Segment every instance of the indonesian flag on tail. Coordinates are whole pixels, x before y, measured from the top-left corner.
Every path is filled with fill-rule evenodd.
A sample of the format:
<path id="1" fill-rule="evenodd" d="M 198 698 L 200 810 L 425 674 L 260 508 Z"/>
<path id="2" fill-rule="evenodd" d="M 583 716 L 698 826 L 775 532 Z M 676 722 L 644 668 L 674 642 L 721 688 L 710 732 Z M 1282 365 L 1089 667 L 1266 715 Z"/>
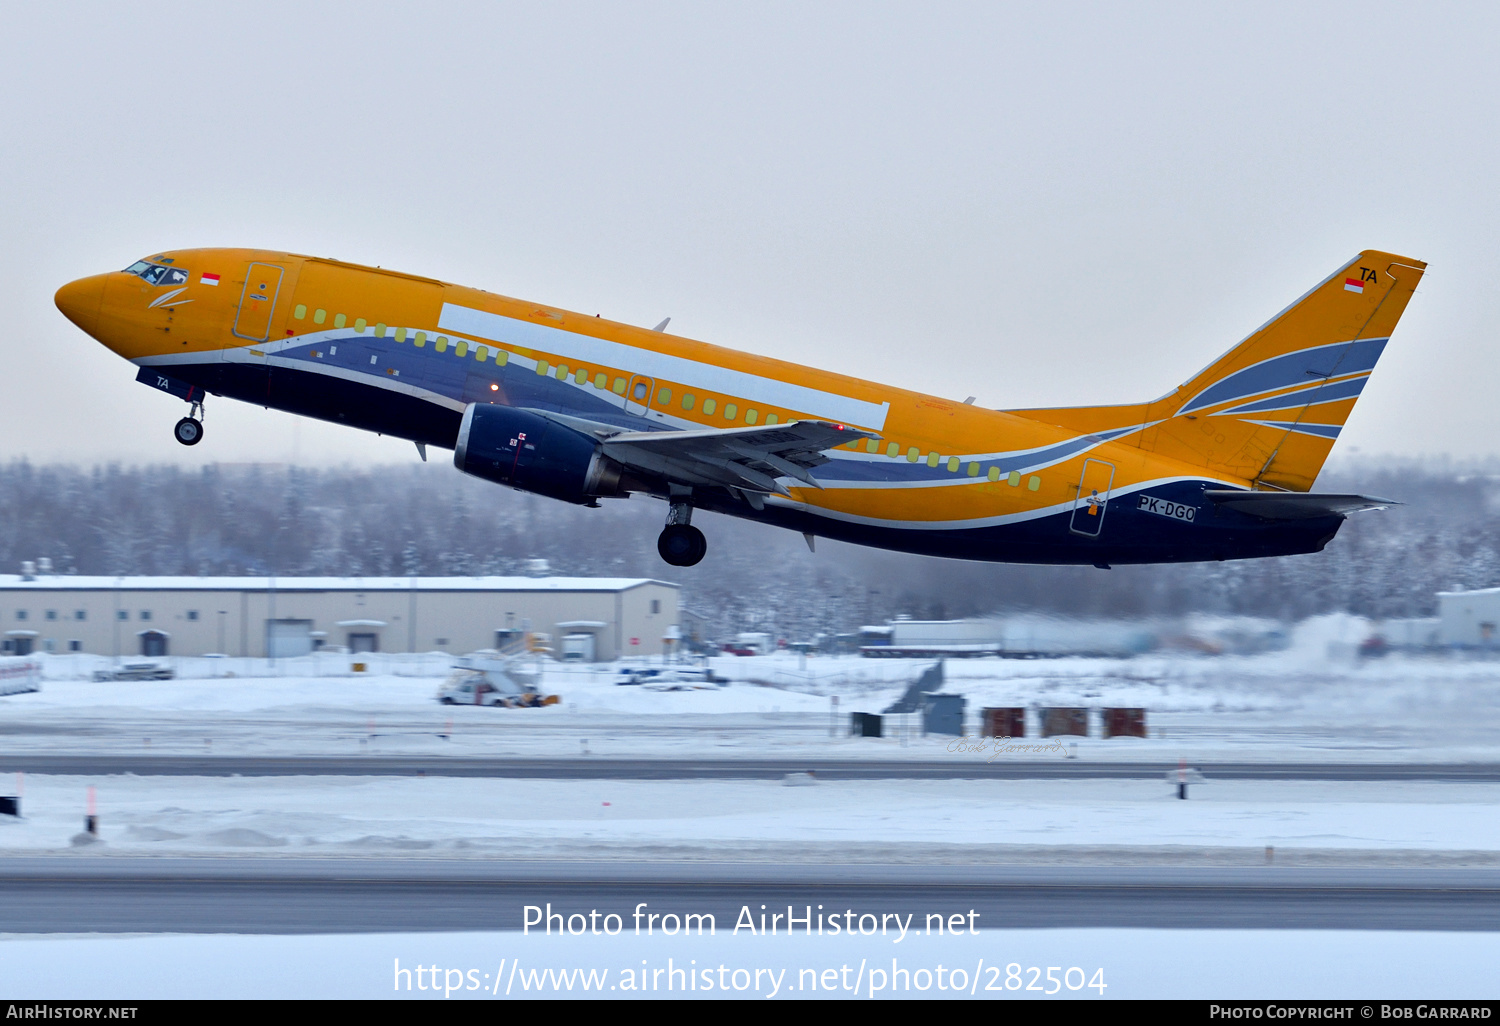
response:
<path id="1" fill-rule="evenodd" d="M 217 286 L 220 282 L 220 275 L 213 273 L 203 273 L 200 278 L 200 283 L 206 285 Z"/>
<path id="2" fill-rule="evenodd" d="M 1346 278 L 1344 285 L 1344 290 L 1358 294 L 1363 294 L 1364 284 L 1360 279 L 1354 278 Z"/>

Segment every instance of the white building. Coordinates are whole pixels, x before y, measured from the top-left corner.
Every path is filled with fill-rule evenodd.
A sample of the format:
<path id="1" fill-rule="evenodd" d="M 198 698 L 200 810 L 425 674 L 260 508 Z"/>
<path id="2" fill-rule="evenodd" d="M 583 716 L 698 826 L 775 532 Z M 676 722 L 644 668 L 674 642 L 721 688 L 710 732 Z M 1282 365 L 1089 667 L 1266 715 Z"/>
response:
<path id="1" fill-rule="evenodd" d="M 30 573 L 18 576 L 0 575 L 0 653 L 19 656 L 36 652 L 82 652 L 109 656 L 226 655 L 279 658 L 305 654 L 319 647 L 345 647 L 351 651 L 445 651 L 459 653 L 504 646 L 527 630 L 549 634 L 556 654 L 586 661 L 607 661 L 626 655 L 657 655 L 664 651 L 664 639 L 678 637 L 678 585 L 647 579 L 536 577 L 419 578 L 115 577 L 55 576 Z"/>
<path id="2" fill-rule="evenodd" d="M 1443 645 L 1467 647 L 1500 647 L 1500 587 L 1480 590 L 1457 592 L 1439 592 L 1437 596 L 1439 601 L 1440 640 Z"/>
<path id="3" fill-rule="evenodd" d="M 968 657 L 998 655 L 1130 655 L 1150 650 L 1157 642 L 1150 630 L 1129 622 L 1066 619 L 1039 615 L 1016 615 L 1003 618 L 982 618 L 946 621 L 924 621 L 898 617 L 883 627 L 867 626 L 861 629 L 861 654 L 874 657 Z"/>

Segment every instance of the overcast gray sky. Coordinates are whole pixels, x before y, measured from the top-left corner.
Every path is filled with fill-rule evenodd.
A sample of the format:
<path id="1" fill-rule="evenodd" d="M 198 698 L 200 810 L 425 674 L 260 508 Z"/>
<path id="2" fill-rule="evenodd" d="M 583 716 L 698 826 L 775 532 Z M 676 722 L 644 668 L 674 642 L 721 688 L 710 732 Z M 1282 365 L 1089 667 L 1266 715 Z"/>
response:
<path id="1" fill-rule="evenodd" d="M 206 442 L 186 450 L 169 436 L 185 405 L 133 382 L 133 369 L 66 322 L 51 303 L 58 285 L 173 246 L 259 245 L 393 267 L 648 326 L 671 314 L 674 332 L 995 407 L 1102 403 L 1152 398 L 1174 386 L 1362 248 L 1386 248 L 1432 265 L 1335 452 L 1478 455 L 1498 450 L 1500 274 L 1500 7 L 1477 4 L 1050 4 L 700 3 L 330 5 L 305 3 L 0 6 L 0 293 L 10 314 L 0 384 L 0 457 L 50 460 L 380 462 L 415 458 L 407 444 L 221 400 L 209 404 Z"/>

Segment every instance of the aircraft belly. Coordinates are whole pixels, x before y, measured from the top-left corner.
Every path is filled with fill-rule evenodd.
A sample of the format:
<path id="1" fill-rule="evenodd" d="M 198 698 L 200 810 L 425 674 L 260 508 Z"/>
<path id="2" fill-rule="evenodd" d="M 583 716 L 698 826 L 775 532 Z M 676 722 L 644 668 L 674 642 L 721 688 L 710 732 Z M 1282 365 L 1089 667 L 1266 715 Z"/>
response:
<path id="1" fill-rule="evenodd" d="M 462 411 L 429 399 L 390 389 L 373 375 L 336 376 L 281 365 L 271 366 L 260 363 L 215 363 L 200 365 L 173 365 L 170 370 L 175 377 L 201 385 L 214 394 L 310 417 L 446 448 L 455 446 Z"/>
<path id="2" fill-rule="evenodd" d="M 1024 517 L 948 522 L 855 518 L 829 507 L 768 504 L 759 514 L 743 504 L 728 503 L 711 507 L 724 512 L 851 543 L 914 553 L 980 561 L 1072 565 L 1207 561 L 1320 552 L 1345 519 L 1338 515 L 1296 522 L 1272 521 L 1221 508 L 1203 497 L 1204 489 L 1220 486 L 1210 481 L 1159 482 L 1113 494 L 1107 505 L 1107 519 L 1098 538 L 1071 532 L 1072 503 Z"/>

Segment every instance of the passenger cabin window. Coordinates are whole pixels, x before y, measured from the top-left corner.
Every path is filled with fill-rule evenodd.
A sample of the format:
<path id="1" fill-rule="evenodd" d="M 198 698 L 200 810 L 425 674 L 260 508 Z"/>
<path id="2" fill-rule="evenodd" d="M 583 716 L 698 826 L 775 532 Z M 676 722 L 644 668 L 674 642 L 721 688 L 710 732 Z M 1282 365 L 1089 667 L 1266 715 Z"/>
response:
<path id="1" fill-rule="evenodd" d="M 305 304 L 299 304 L 295 306 L 293 313 L 293 318 L 296 320 L 301 320 L 305 319 L 307 308 Z"/>
<path id="2" fill-rule="evenodd" d="M 663 387 L 657 389 L 656 397 L 656 401 L 659 406 L 670 406 L 672 398 L 672 392 L 670 388 Z"/>
<path id="3" fill-rule="evenodd" d="M 706 415 L 712 415 L 715 411 L 717 407 L 717 401 L 713 398 L 708 398 L 703 401 L 702 406 L 702 412 Z"/>
<path id="4" fill-rule="evenodd" d="M 768 414 L 765 421 L 766 426 L 771 426 L 776 424 L 780 421 L 778 415 L 774 414 Z"/>
<path id="5" fill-rule="evenodd" d="M 345 314 L 340 313 L 335 315 L 334 322 L 334 328 L 342 328 L 347 324 L 347 319 Z"/>
<path id="6" fill-rule="evenodd" d="M 736 404 L 730 403 L 725 405 L 724 412 L 725 419 L 730 420 L 734 420 L 737 416 L 738 411 Z"/>
<path id="7" fill-rule="evenodd" d="M 468 346 L 466 340 L 461 340 L 456 343 L 455 352 L 456 356 L 463 357 L 467 355 L 467 350 Z"/>
<path id="8" fill-rule="evenodd" d="M 315 311 L 313 317 L 314 323 L 320 325 L 324 323 L 327 315 L 325 310 L 320 308 Z"/>
<path id="9" fill-rule="evenodd" d="M 746 412 L 745 419 L 746 424 L 750 425 L 754 425 L 757 423 L 759 415 L 757 410 L 751 409 Z"/>
<path id="10" fill-rule="evenodd" d="M 415 336 L 414 343 L 413 343 L 416 348 L 421 348 L 425 347 L 427 337 L 425 332 L 421 331 L 418 331 Z"/>
<path id="11" fill-rule="evenodd" d="M 354 324 L 354 330 L 358 333 L 363 333 L 367 325 L 367 321 L 363 318 L 357 318 Z"/>
<path id="12" fill-rule="evenodd" d="M 685 393 L 681 400 L 681 405 L 684 410 L 689 411 L 693 410 L 696 402 L 695 396 L 690 393 Z"/>

